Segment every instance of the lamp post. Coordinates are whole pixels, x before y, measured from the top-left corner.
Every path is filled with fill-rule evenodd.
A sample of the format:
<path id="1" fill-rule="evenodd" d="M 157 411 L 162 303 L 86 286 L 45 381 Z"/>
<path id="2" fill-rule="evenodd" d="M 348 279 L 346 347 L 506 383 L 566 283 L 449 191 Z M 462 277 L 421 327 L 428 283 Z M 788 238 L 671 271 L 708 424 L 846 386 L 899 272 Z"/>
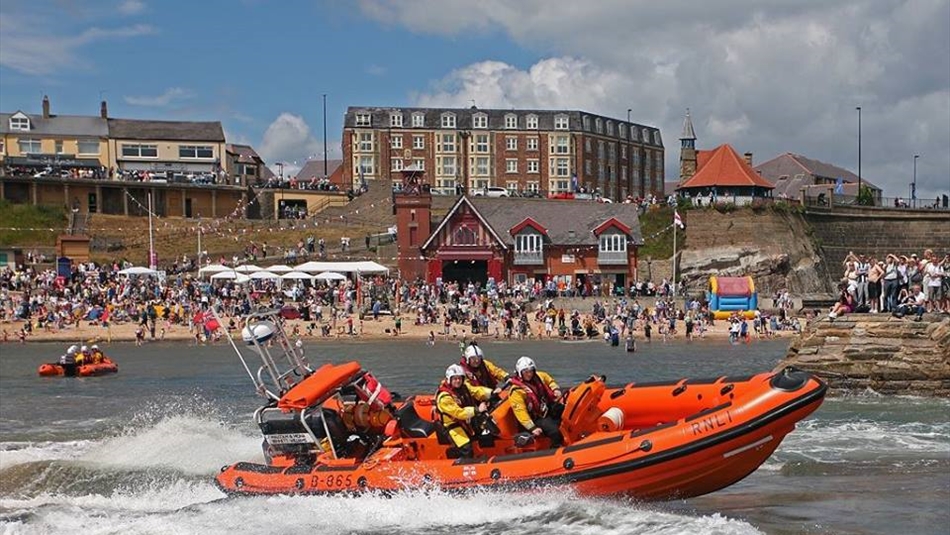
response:
<path id="1" fill-rule="evenodd" d="M 913 180 L 911 186 L 911 193 L 912 207 L 916 208 L 916 189 L 917 167 L 917 161 L 920 155 L 915 154 L 913 158 Z"/>
<path id="2" fill-rule="evenodd" d="M 326 100 L 327 94 L 322 94 L 323 102 L 323 128 L 324 162 L 324 179 L 328 178 L 328 165 L 327 142 L 327 135 L 326 106 Z"/>
<path id="3" fill-rule="evenodd" d="M 861 112 L 862 108 L 859 106 L 855 108 L 858 113 L 858 178 L 857 199 L 860 204 L 860 198 L 862 186 L 862 176 L 861 137 Z"/>
<path id="4" fill-rule="evenodd" d="M 627 111 L 627 122 L 630 123 L 632 109 L 628 108 Z"/>

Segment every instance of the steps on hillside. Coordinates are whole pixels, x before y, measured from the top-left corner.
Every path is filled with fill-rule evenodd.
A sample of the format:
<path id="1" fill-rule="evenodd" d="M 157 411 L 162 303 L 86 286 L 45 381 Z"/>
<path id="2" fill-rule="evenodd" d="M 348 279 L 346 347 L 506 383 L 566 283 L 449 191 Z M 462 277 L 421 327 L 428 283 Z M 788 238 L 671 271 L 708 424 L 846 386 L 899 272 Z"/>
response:
<path id="1" fill-rule="evenodd" d="M 367 191 L 354 199 L 345 206 L 330 207 L 320 212 L 316 217 L 320 219 L 327 219 L 331 221 L 343 220 L 350 224 L 355 223 L 363 225 L 385 229 L 395 224 L 395 217 L 392 211 L 392 190 L 388 181 L 367 181 Z"/>

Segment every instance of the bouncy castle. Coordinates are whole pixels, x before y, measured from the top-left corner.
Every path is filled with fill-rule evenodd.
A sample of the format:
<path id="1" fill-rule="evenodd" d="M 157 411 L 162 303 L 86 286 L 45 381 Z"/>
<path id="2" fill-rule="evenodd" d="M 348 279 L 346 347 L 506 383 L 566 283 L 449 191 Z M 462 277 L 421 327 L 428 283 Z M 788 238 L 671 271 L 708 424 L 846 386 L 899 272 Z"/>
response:
<path id="1" fill-rule="evenodd" d="M 709 280 L 708 300 L 710 309 L 715 319 L 724 319 L 741 310 L 743 315 L 750 319 L 754 318 L 754 311 L 758 305 L 757 295 L 752 277 L 748 276 L 742 277 L 722 277 L 712 276 Z"/>

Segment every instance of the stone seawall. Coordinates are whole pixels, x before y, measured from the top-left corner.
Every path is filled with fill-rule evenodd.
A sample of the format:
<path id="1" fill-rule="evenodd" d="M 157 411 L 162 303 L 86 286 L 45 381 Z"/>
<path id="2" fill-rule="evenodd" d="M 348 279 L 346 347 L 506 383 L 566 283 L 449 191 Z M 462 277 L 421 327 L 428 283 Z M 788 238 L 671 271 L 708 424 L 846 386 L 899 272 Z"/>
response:
<path id="1" fill-rule="evenodd" d="M 883 260 L 888 253 L 903 255 L 920 254 L 927 248 L 932 248 L 945 255 L 950 239 L 950 211 L 919 210 L 915 211 L 880 208 L 853 208 L 836 206 L 832 210 L 809 208 L 805 217 L 814 232 L 814 237 L 826 264 L 835 276 L 840 276 L 843 272 L 842 264 L 849 251 L 871 255 Z"/>
<path id="2" fill-rule="evenodd" d="M 838 392 L 871 390 L 883 394 L 931 396 L 950 398 L 950 319 L 946 316 L 926 315 L 925 321 L 919 322 L 882 315 L 857 314 L 844 316 L 832 322 L 825 318 L 810 323 L 802 334 L 791 346 L 785 359 L 781 361 L 778 368 L 793 366 L 815 373 L 827 380 L 831 389 Z"/>

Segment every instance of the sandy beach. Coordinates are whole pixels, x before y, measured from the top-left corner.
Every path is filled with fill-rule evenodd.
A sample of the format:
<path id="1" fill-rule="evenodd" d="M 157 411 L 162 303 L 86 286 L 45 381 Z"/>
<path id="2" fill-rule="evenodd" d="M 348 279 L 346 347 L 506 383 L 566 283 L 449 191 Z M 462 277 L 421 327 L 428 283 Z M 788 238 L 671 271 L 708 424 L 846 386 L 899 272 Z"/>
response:
<path id="1" fill-rule="evenodd" d="M 330 335 L 322 336 L 319 323 L 311 333 L 307 333 L 311 323 L 303 320 L 286 320 L 285 328 L 290 337 L 299 337 L 306 342 L 335 341 L 350 338 L 370 340 L 401 339 L 426 341 L 433 335 L 436 342 L 457 341 L 464 339 L 504 339 L 503 329 L 472 335 L 466 325 L 452 324 L 448 335 L 441 324 L 415 324 L 415 315 L 402 315 L 398 334 L 396 328 L 396 317 L 385 315 L 374 321 L 371 317 L 360 320 L 356 315 L 339 317 L 335 322 L 323 322 L 330 326 Z M 84 321 L 77 326 L 71 325 L 63 329 L 34 329 L 22 343 L 58 342 L 63 343 L 90 343 L 135 342 L 138 324 L 130 322 L 112 324 L 108 327 Z M 186 325 L 177 325 L 158 321 L 154 340 L 149 331 L 145 331 L 145 343 L 152 341 L 174 341 L 192 344 L 227 343 L 223 338 L 215 342 L 197 340 L 195 332 Z M 0 338 L 6 346 L 20 344 L 18 334 L 23 325 L 22 321 L 0 323 Z M 707 327 L 705 333 L 694 332 L 694 338 L 726 339 L 729 335 L 727 321 L 721 320 Z M 655 325 L 652 331 L 652 341 L 686 340 L 684 321 L 677 321 L 677 333 L 663 335 Z M 528 340 L 557 339 L 557 335 L 550 337 L 544 335 L 544 324 L 531 318 Z M 789 329 L 773 332 L 772 337 L 791 337 L 797 334 Z M 639 342 L 645 340 L 642 330 L 636 332 L 635 337 Z M 352 319 L 353 334 L 348 334 L 348 318 Z M 753 341 L 756 337 L 749 320 L 749 329 Z M 226 324 L 230 318 L 226 317 L 222 319 Z M 232 331 L 232 336 L 240 334 Z"/>

